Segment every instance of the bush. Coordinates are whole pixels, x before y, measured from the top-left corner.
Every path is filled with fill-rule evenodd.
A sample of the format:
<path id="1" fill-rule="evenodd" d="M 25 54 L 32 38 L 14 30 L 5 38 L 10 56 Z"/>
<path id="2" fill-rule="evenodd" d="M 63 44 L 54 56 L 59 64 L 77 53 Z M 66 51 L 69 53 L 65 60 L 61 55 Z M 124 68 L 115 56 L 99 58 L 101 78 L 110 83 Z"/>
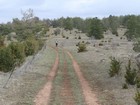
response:
<path id="1" fill-rule="evenodd" d="M 85 41 L 82 41 L 82 43 L 85 43 Z"/>
<path id="2" fill-rule="evenodd" d="M 122 86 L 122 89 L 128 89 L 128 87 L 126 83 L 125 82 Z"/>
<path id="3" fill-rule="evenodd" d="M 78 39 L 81 39 L 81 36 L 79 36 Z"/>
<path id="4" fill-rule="evenodd" d="M 112 77 L 119 74 L 121 69 L 121 62 L 115 59 L 117 58 L 114 57 L 110 57 L 111 61 L 110 70 L 109 68 L 109 73 L 110 77 Z"/>
<path id="5" fill-rule="evenodd" d="M 69 37 L 66 37 L 66 39 L 69 39 Z"/>
<path id="6" fill-rule="evenodd" d="M 23 44 L 16 42 L 11 43 L 8 47 L 8 48 L 11 49 L 11 52 L 14 57 L 16 64 L 19 65 L 24 62 L 25 58 L 25 46 Z"/>
<path id="7" fill-rule="evenodd" d="M 140 88 L 140 80 L 136 80 L 136 87 L 139 88 Z"/>
<path id="8" fill-rule="evenodd" d="M 59 35 L 61 31 L 58 27 L 55 31 L 54 29 L 54 33 L 57 37 L 58 33 Z"/>
<path id="9" fill-rule="evenodd" d="M 134 99 L 137 104 L 138 105 L 140 105 L 140 92 L 138 90 L 135 94 L 135 95 Z"/>
<path id="10" fill-rule="evenodd" d="M 86 48 L 86 44 L 84 43 L 79 43 L 78 46 L 78 52 L 83 52 L 87 50 Z"/>
<path id="11" fill-rule="evenodd" d="M 140 40 L 136 40 L 138 41 L 132 45 L 134 46 L 133 49 L 135 52 L 140 52 Z"/>
<path id="12" fill-rule="evenodd" d="M 117 31 L 114 31 L 111 33 L 117 36 L 119 36 Z"/>
<path id="13" fill-rule="evenodd" d="M 38 41 L 33 38 L 30 38 L 26 40 L 25 43 L 25 52 L 26 56 L 32 55 L 38 51 L 39 49 L 39 45 Z"/>
<path id="14" fill-rule="evenodd" d="M 62 38 L 65 38 L 65 35 L 62 35 Z"/>
<path id="15" fill-rule="evenodd" d="M 103 46 L 103 43 L 99 43 L 99 46 Z"/>
<path id="16" fill-rule="evenodd" d="M 41 40 L 38 40 L 39 45 L 39 49 L 37 50 L 41 50 L 44 45 L 45 41 L 44 41 L 40 39 Z"/>
<path id="17" fill-rule="evenodd" d="M 0 47 L 4 46 L 4 41 L 5 37 L 0 35 Z"/>
<path id="18" fill-rule="evenodd" d="M 11 50 L 9 47 L 2 47 L 4 48 L 0 48 L 0 71 L 7 72 L 11 71 L 15 66 L 15 60 Z"/>
<path id="19" fill-rule="evenodd" d="M 131 85 L 135 85 L 136 83 L 136 78 L 137 74 L 136 69 L 132 69 L 131 66 L 131 60 L 129 60 L 128 63 L 127 67 L 126 65 L 126 70 L 125 79 L 126 83 L 130 84 Z"/>

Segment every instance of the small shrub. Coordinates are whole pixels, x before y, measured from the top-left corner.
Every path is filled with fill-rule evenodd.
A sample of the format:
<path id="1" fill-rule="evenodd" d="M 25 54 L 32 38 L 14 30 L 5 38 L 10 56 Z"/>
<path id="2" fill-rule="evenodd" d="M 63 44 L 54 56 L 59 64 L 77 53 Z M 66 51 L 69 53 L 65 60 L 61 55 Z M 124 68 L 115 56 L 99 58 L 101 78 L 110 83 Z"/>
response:
<path id="1" fill-rule="evenodd" d="M 65 38 L 65 35 L 62 35 L 62 38 Z"/>
<path id="2" fill-rule="evenodd" d="M 103 43 L 99 43 L 99 46 L 103 46 Z"/>
<path id="3" fill-rule="evenodd" d="M 131 66 L 131 60 L 129 60 L 128 63 L 127 67 L 126 65 L 126 70 L 125 79 L 126 83 L 130 84 L 131 85 L 135 85 L 136 83 L 136 78 L 137 74 L 136 69 L 132 69 Z"/>
<path id="4" fill-rule="evenodd" d="M 61 30 L 57 28 L 58 29 L 54 30 L 54 34 L 57 36 L 59 33 L 60 35 Z"/>
<path id="5" fill-rule="evenodd" d="M 79 36 L 78 39 L 81 39 L 81 36 Z"/>
<path id="6" fill-rule="evenodd" d="M 138 105 L 140 105 L 140 93 L 137 89 L 137 93 L 136 91 L 134 99 L 137 104 Z"/>
<path id="7" fill-rule="evenodd" d="M 78 48 L 78 52 L 82 52 L 86 51 L 86 44 L 84 43 L 79 43 Z"/>
<path id="8" fill-rule="evenodd" d="M 69 37 L 66 37 L 66 39 L 69 39 Z"/>
<path id="9" fill-rule="evenodd" d="M 5 37 L 0 35 L 0 47 L 4 46 L 4 43 Z"/>
<path id="10" fill-rule="evenodd" d="M 39 45 L 38 41 L 33 38 L 30 38 L 26 40 L 24 44 L 25 44 L 25 52 L 26 56 L 32 55 L 38 51 L 39 49 Z"/>
<path id="11" fill-rule="evenodd" d="M 114 31 L 111 33 L 117 36 L 119 36 L 117 31 Z"/>
<path id="12" fill-rule="evenodd" d="M 112 77 L 119 74 L 121 69 L 121 63 L 118 59 L 117 61 L 115 57 L 110 57 L 111 61 L 110 70 L 109 68 L 109 73 L 110 77 Z"/>
<path id="13" fill-rule="evenodd" d="M 139 88 L 140 88 L 140 75 L 139 77 L 137 73 L 136 82 L 136 87 Z"/>
<path id="14" fill-rule="evenodd" d="M 18 42 L 14 42 L 12 43 L 7 47 L 12 50 L 11 51 L 11 52 L 14 58 L 17 65 L 19 65 L 24 62 L 25 58 L 25 46 L 22 44 Z"/>
<path id="15" fill-rule="evenodd" d="M 4 47 L 0 49 L 0 71 L 7 72 L 11 71 L 15 66 L 14 63 L 15 65 L 15 60 L 13 55 L 11 49 L 7 47 Z"/>
<path id="16" fill-rule="evenodd" d="M 133 49 L 135 52 L 140 52 L 140 40 L 137 41 L 137 42 L 132 45 L 134 46 Z"/>
<path id="17" fill-rule="evenodd" d="M 39 50 L 41 50 L 44 45 L 45 41 L 41 40 L 38 40 L 39 46 Z"/>
<path id="18" fill-rule="evenodd" d="M 140 81 L 136 83 L 136 87 L 139 88 L 140 88 Z"/>
<path id="19" fill-rule="evenodd" d="M 122 89 L 128 89 L 128 87 L 126 83 L 125 82 L 122 86 Z"/>

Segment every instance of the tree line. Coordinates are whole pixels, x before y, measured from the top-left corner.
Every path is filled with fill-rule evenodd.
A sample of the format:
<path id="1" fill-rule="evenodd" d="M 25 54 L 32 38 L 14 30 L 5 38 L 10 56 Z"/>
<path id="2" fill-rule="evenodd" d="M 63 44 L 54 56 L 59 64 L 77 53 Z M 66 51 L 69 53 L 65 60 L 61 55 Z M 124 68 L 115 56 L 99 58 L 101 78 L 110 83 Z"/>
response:
<path id="1" fill-rule="evenodd" d="M 67 18 L 62 17 L 57 19 L 47 19 L 41 20 L 37 17 L 33 17 L 33 11 L 29 10 L 28 11 L 28 12 L 23 13 L 22 12 L 23 16 L 22 20 L 17 19 L 19 18 L 14 18 L 11 24 L 9 21 L 7 24 L 1 24 L 0 27 L 0 35 L 6 35 L 10 33 L 11 32 L 16 32 L 17 36 L 19 40 L 23 40 L 27 38 L 30 35 L 32 35 L 40 31 L 42 31 L 42 34 L 48 30 L 48 26 L 59 27 L 61 27 L 67 30 L 71 30 L 74 28 L 78 29 L 83 32 L 86 33 L 87 33 L 88 36 L 92 37 L 92 36 L 96 38 L 96 39 L 100 39 L 103 38 L 103 32 L 110 30 L 114 35 L 118 35 L 117 29 L 120 27 L 123 27 L 127 29 L 127 31 L 125 34 L 125 36 L 129 39 L 127 40 L 132 40 L 139 37 L 140 32 L 139 27 L 140 29 L 140 17 L 139 15 L 135 15 L 117 16 L 113 16 L 111 15 L 108 17 L 100 19 L 96 17 L 94 18 L 88 18 L 84 19 L 79 17 L 65 17 Z"/>
<path id="2" fill-rule="evenodd" d="M 127 29 L 127 33 L 126 31 L 125 36 L 130 40 L 132 40 L 138 37 L 140 37 L 140 29 L 139 31 L 140 23 L 140 16 L 138 15 L 134 15 L 118 16 L 113 16 L 111 15 L 108 17 L 100 19 L 96 17 L 94 18 L 88 18 L 84 19 L 79 17 L 72 17 L 74 18 L 68 17 L 65 18 L 63 17 L 56 19 L 51 20 L 47 19 L 48 23 L 51 23 L 48 25 L 55 27 L 61 27 L 68 30 L 72 30 L 74 28 L 78 29 L 85 33 L 87 33 L 88 36 L 93 36 L 97 39 L 103 38 L 103 32 L 110 30 L 114 35 L 118 35 L 117 29 L 121 27 L 123 27 Z"/>

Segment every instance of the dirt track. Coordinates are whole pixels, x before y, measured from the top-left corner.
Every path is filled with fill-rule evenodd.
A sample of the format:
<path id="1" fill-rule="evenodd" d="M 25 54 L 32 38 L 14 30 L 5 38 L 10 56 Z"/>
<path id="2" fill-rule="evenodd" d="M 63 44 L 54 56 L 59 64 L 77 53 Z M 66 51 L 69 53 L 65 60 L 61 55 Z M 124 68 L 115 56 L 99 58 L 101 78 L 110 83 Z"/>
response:
<path id="1" fill-rule="evenodd" d="M 36 97 L 35 101 L 36 105 L 47 105 L 50 97 L 52 87 L 52 83 L 57 71 L 59 61 L 57 49 L 54 50 L 56 50 L 56 54 L 57 54 L 55 62 L 51 71 L 48 75 L 47 78 L 48 76 L 48 80 L 43 89 L 39 91 L 38 95 Z"/>
<path id="2" fill-rule="evenodd" d="M 86 105 L 99 105 L 98 102 L 98 101 L 95 94 L 92 92 L 92 90 L 89 85 L 85 78 L 83 76 L 82 71 L 81 73 L 80 68 L 78 64 L 74 58 L 73 57 L 71 53 L 69 52 L 67 52 L 71 59 L 72 59 L 73 65 L 73 66 L 78 77 L 82 87 L 80 88 L 82 88 L 86 103 L 88 104 Z"/>
<path id="3" fill-rule="evenodd" d="M 99 105 L 97 101 L 96 95 L 92 92 L 92 90 L 89 85 L 85 78 L 84 79 L 82 72 L 81 74 L 80 68 L 78 64 L 70 52 L 66 51 L 63 48 L 62 50 L 62 54 L 64 58 L 63 65 L 63 72 L 62 70 L 63 74 L 62 75 L 63 81 L 61 85 L 61 90 L 60 95 L 63 105 L 76 105 L 75 102 L 74 95 L 73 97 L 72 87 L 70 81 L 71 81 L 69 76 L 68 73 L 67 67 L 68 65 L 66 60 L 66 56 L 70 56 L 68 57 L 72 60 L 72 64 L 76 74 L 78 77 L 81 87 L 80 87 L 82 90 L 84 98 L 86 105 Z M 59 60 L 60 58 L 58 56 L 58 52 L 59 54 L 58 50 L 54 49 L 56 50 L 56 54 L 57 54 L 55 62 L 51 71 L 48 76 L 48 80 L 46 84 L 43 89 L 39 91 L 38 95 L 36 97 L 35 101 L 36 105 L 48 105 L 49 102 L 51 97 L 51 91 L 53 87 L 52 88 L 53 81 L 57 74 L 58 76 L 59 74 L 58 75 L 57 72 L 59 65 Z"/>

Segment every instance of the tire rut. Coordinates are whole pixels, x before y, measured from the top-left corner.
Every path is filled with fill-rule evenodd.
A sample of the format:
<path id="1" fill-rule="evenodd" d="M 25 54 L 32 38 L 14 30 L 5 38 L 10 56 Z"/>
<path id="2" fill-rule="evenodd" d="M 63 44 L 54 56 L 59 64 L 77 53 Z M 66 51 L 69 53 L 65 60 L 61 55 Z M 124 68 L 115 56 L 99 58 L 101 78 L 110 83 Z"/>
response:
<path id="1" fill-rule="evenodd" d="M 35 101 L 35 105 L 47 105 L 49 102 L 51 92 L 52 88 L 52 83 L 54 79 L 57 72 L 57 70 L 59 62 L 58 50 L 56 48 L 52 47 L 54 50 L 55 48 L 56 54 L 56 58 L 53 66 L 50 72 L 47 77 L 47 82 L 43 88 L 43 89 L 39 91 L 39 92 L 35 98 L 34 103 Z"/>
<path id="2" fill-rule="evenodd" d="M 73 63 L 73 66 L 78 77 L 81 85 L 82 86 L 81 89 L 82 87 L 84 97 L 87 105 L 99 105 L 98 101 L 96 97 L 95 93 L 93 93 L 91 88 L 86 80 L 83 75 L 78 64 L 70 52 L 67 51 L 67 53 L 71 59 Z"/>

